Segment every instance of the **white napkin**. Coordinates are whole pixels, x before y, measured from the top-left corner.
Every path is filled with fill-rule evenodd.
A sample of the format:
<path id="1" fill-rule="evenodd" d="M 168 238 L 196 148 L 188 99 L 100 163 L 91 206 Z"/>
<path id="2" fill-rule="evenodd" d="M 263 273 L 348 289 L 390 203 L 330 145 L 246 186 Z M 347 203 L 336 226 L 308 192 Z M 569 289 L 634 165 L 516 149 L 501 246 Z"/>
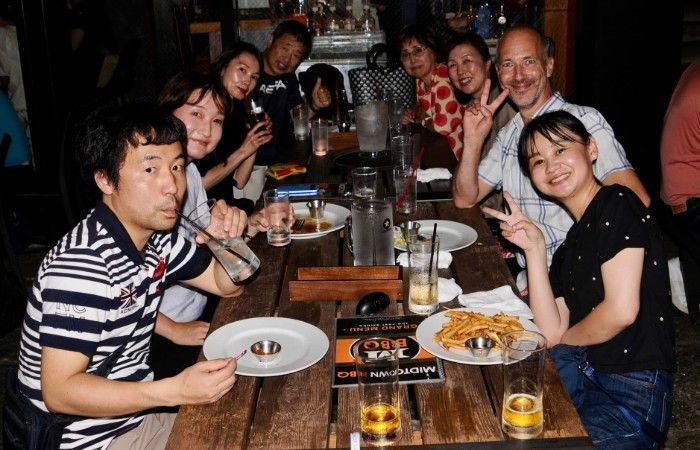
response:
<path id="1" fill-rule="evenodd" d="M 438 302 L 448 302 L 450 301 L 463 292 L 462 288 L 452 279 L 448 279 L 439 277 L 438 280 Z"/>
<path id="2" fill-rule="evenodd" d="M 452 178 L 452 175 L 447 168 L 431 168 L 427 169 L 417 169 L 417 181 L 425 183 L 435 180 L 446 179 L 448 180 Z"/>
<path id="3" fill-rule="evenodd" d="M 505 285 L 490 291 L 485 291 L 475 292 L 468 294 L 459 295 L 458 299 L 459 303 L 466 307 L 486 307 L 499 310 L 505 313 L 517 315 L 524 318 L 531 319 L 534 317 L 532 312 L 526 303 L 524 302 L 514 294 L 510 286 Z"/>
<path id="4" fill-rule="evenodd" d="M 442 269 L 449 268 L 452 261 L 452 257 L 450 253 L 446 251 L 439 251 L 438 258 L 438 268 Z M 409 267 L 408 252 L 402 252 L 396 257 L 396 262 L 403 267 Z"/>

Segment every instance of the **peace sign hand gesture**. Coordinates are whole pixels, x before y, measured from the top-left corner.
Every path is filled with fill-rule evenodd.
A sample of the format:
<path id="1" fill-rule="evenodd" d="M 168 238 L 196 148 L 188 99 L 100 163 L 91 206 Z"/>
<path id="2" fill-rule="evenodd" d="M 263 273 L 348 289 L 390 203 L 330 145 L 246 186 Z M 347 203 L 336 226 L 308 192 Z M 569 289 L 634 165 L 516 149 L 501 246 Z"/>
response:
<path id="1" fill-rule="evenodd" d="M 545 244 L 544 237 L 541 231 L 521 210 L 508 192 L 504 191 L 503 195 L 505 200 L 510 208 L 512 214 L 508 214 L 486 207 L 481 208 L 483 211 L 501 221 L 500 227 L 502 231 L 502 235 L 509 241 L 521 248 L 526 253 L 533 250 L 545 250 Z"/>
<path id="2" fill-rule="evenodd" d="M 480 100 L 475 99 L 473 103 L 466 108 L 463 117 L 463 126 L 465 141 L 479 141 L 480 144 L 485 140 L 493 124 L 493 116 L 495 112 L 505 100 L 508 94 L 508 89 L 504 89 L 498 97 L 493 100 L 490 104 L 487 103 L 491 85 L 491 79 L 486 79 Z"/>

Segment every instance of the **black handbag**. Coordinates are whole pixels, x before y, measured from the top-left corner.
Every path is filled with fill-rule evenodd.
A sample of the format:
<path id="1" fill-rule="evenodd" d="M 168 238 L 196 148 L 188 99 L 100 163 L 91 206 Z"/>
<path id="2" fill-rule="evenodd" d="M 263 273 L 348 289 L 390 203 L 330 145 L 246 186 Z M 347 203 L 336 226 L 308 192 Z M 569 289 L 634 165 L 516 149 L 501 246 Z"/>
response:
<path id="1" fill-rule="evenodd" d="M 6 379 L 6 396 L 3 408 L 3 430 L 5 438 L 5 447 L 10 446 L 16 449 L 29 450 L 50 450 L 59 449 L 64 429 L 73 422 L 85 419 L 86 417 L 46 412 L 34 405 L 19 389 L 18 366 L 10 365 L 7 370 Z M 135 326 L 130 336 L 118 349 L 105 358 L 95 370 L 95 374 L 102 377 L 107 377 L 133 335 L 136 328 Z"/>
<path id="2" fill-rule="evenodd" d="M 7 371 L 5 403 L 3 407 L 3 428 L 5 436 L 5 444 L 17 449 L 40 450 L 51 450 L 59 448 L 64 428 L 74 421 L 82 419 L 82 417 L 45 412 L 31 403 L 29 399 L 19 391 L 18 366 L 10 366 Z"/>
<path id="3" fill-rule="evenodd" d="M 367 67 L 351 69 L 348 73 L 354 106 L 358 106 L 377 100 L 393 98 L 397 100 L 405 107 L 412 106 L 416 102 L 415 89 L 415 80 L 407 74 L 401 65 L 389 63 L 383 67 L 376 62 L 380 54 L 386 54 L 387 46 L 381 43 L 373 46 L 367 53 L 366 57 Z"/>

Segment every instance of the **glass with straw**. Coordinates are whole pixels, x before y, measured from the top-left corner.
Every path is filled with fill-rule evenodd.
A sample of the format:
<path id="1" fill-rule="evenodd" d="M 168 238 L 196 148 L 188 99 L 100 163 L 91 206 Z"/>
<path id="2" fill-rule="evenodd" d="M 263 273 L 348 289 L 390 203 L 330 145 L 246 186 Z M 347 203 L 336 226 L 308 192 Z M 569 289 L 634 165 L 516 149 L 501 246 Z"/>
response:
<path id="1" fill-rule="evenodd" d="M 439 248 L 439 239 L 437 235 L 435 224 L 432 236 L 418 234 L 410 237 L 408 242 L 409 258 L 409 311 L 422 315 L 429 315 L 435 312 L 438 306 L 437 285 L 438 274 L 437 267 Z"/>

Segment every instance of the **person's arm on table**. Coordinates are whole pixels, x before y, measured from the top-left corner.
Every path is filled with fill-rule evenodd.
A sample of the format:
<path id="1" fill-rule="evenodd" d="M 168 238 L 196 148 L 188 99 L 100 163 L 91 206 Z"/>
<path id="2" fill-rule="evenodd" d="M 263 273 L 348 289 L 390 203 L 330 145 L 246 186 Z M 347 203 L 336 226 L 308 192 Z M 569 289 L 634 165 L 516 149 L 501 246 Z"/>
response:
<path id="1" fill-rule="evenodd" d="M 210 327 L 210 323 L 202 321 L 178 322 L 171 319 L 164 314 L 159 312 L 157 316 L 154 331 L 158 335 L 162 336 L 176 344 L 181 345 L 202 345 Z"/>
<path id="2" fill-rule="evenodd" d="M 490 87 L 490 80 L 486 80 L 480 103 L 476 101 L 473 106 L 464 110 L 463 123 L 464 136 L 462 157 L 453 178 L 453 202 L 457 208 L 467 208 L 475 206 L 495 188 L 478 178 L 478 170 L 482 147 L 491 129 L 494 113 L 501 105 L 507 96 L 509 90 L 505 90 L 488 105 L 488 95 Z"/>
<path id="3" fill-rule="evenodd" d="M 52 412 L 92 417 L 107 417 L 132 414 L 156 407 L 213 403 L 230 390 L 235 381 L 236 360 L 232 358 L 219 359 L 201 362 L 189 367 L 174 377 L 156 381 L 138 382 L 116 381 L 93 374 L 85 373 L 90 358 L 82 353 L 44 346 L 42 350 L 41 375 L 42 395 L 47 408 Z"/>

